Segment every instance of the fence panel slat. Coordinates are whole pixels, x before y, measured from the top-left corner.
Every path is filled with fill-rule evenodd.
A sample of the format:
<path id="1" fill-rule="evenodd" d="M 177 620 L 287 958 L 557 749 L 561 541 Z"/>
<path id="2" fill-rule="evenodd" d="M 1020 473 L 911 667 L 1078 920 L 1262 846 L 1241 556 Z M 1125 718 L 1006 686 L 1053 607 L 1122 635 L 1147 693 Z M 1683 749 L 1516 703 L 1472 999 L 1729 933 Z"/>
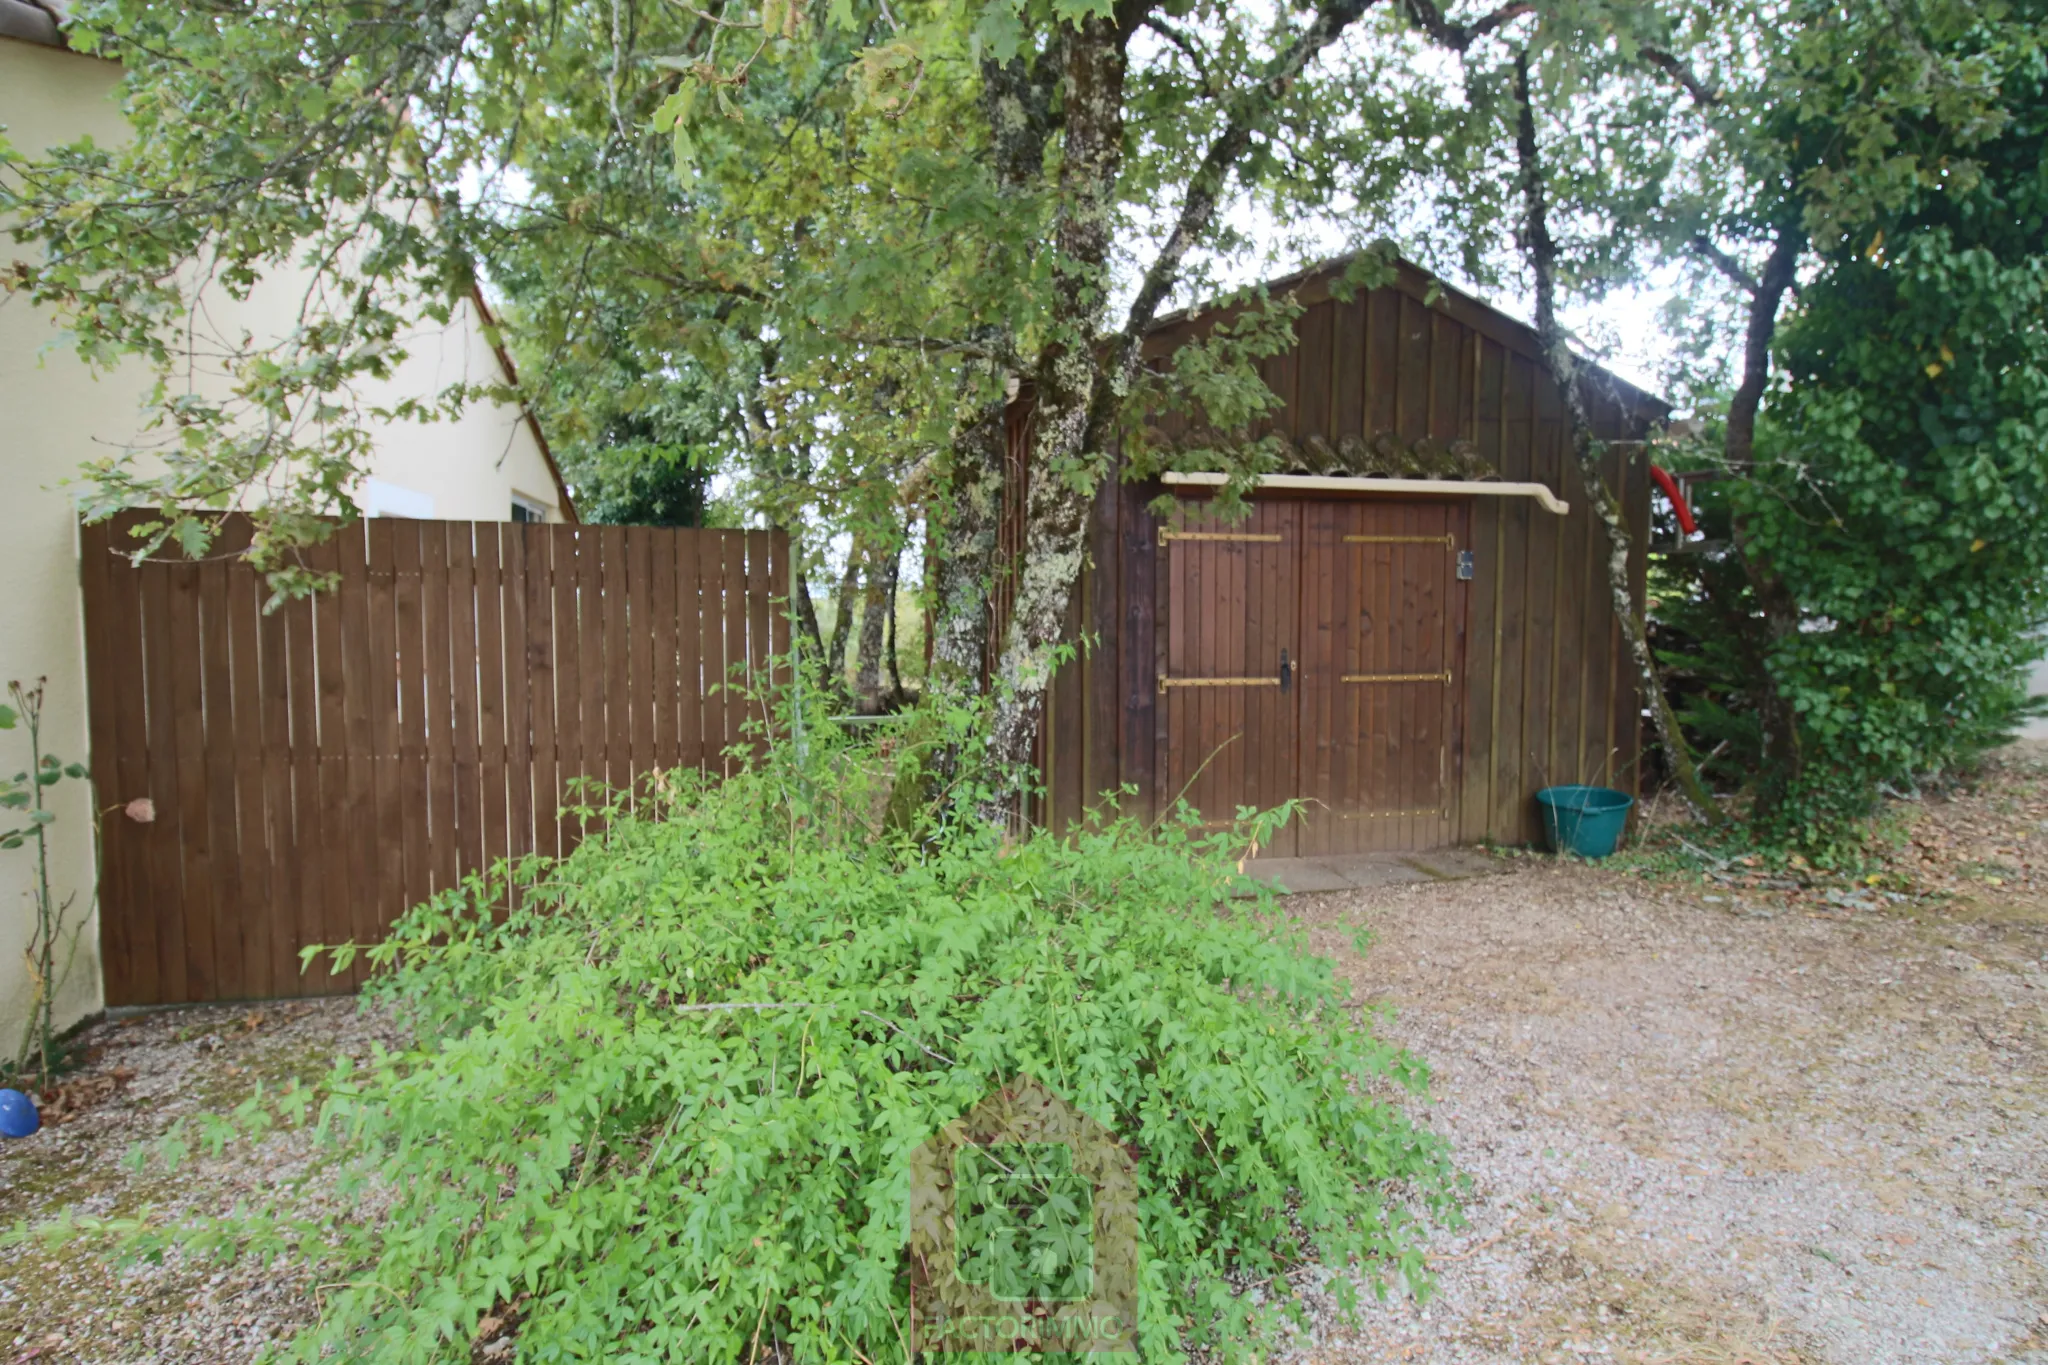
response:
<path id="1" fill-rule="evenodd" d="M 295 841 L 292 751 L 290 621 L 294 607 L 288 604 L 265 612 L 260 609 L 268 596 L 267 586 L 250 574 L 258 607 L 256 637 L 260 667 L 264 808 L 272 862 L 270 918 L 271 981 L 276 995 L 297 996 L 307 992 L 299 957 L 299 915 L 305 892 Z"/>
<path id="2" fill-rule="evenodd" d="M 236 818 L 235 739 L 230 645 L 228 564 L 217 558 L 199 565 L 200 640 L 198 649 L 201 674 L 203 723 L 201 730 L 204 790 L 215 895 L 215 913 L 212 925 L 214 974 L 218 993 L 231 998 L 249 995 L 244 959 L 244 940 L 239 928 L 244 918 L 242 859 Z"/>
<path id="3" fill-rule="evenodd" d="M 550 541 L 544 525 L 511 525 L 504 531 L 507 615 L 507 720 L 511 742 L 508 790 L 510 809 L 510 852 L 515 856 L 554 853 L 553 827 L 540 803 L 542 793 L 553 789 L 555 756 L 555 688 Z"/>
<path id="4" fill-rule="evenodd" d="M 603 731 L 605 746 L 604 782 L 614 790 L 630 786 L 633 731 L 630 686 L 630 643 L 627 630 L 626 595 L 629 580 L 624 526 L 605 525 L 596 529 L 603 575 L 599 592 L 605 648 L 604 692 L 605 720 Z"/>
<path id="5" fill-rule="evenodd" d="M 128 913 L 140 899 L 136 888 L 148 886 L 151 825 L 111 809 L 147 794 L 147 736 L 142 687 L 95 682 L 89 688 L 92 798 L 103 816 L 102 954 L 105 996 L 111 1005 L 151 998 L 159 991 L 155 917 Z M 86 607 L 87 649 L 104 660 L 116 679 L 140 679 L 143 667 L 139 593 L 115 591 L 117 525 L 103 523 L 80 530 L 81 580 Z"/>
<path id="6" fill-rule="evenodd" d="M 359 705 L 367 712 L 376 815 L 377 914 L 383 921 L 400 912 L 407 903 L 408 884 L 403 856 L 406 818 L 404 791 L 406 769 L 401 757 L 399 706 L 402 681 L 399 671 L 398 637 L 397 523 L 387 519 L 371 519 L 366 526 L 367 634 L 362 647 L 370 689 Z"/>
<path id="7" fill-rule="evenodd" d="M 769 533 L 771 560 L 768 592 L 771 600 L 771 651 L 777 661 L 773 679 L 777 687 L 789 684 L 793 651 L 791 610 L 795 579 L 790 561 L 791 543 L 787 531 L 776 530 Z"/>
<path id="8" fill-rule="evenodd" d="M 501 571 L 500 523 L 475 524 L 476 652 L 478 679 L 478 729 L 482 867 L 488 868 L 507 855 L 507 737 L 504 680 L 506 670 L 504 586 Z"/>
<path id="9" fill-rule="evenodd" d="M 112 949 L 127 959 L 130 974 L 125 992 L 118 997 L 109 982 L 107 994 L 109 1004 L 137 1003 L 161 997 L 165 991 L 158 911 L 151 907 L 165 892 L 180 893 L 176 846 L 150 810 L 148 821 L 132 820 L 124 813 L 127 802 L 153 796 L 152 737 L 148 723 L 143 592 L 134 590 L 136 572 L 117 556 L 129 542 L 123 523 L 107 523 L 97 556 L 99 573 L 83 580 L 89 598 L 96 587 L 105 593 L 106 656 L 111 677 L 89 680 L 90 695 L 107 701 L 113 714 L 115 752 L 110 756 L 95 749 L 91 764 L 97 790 L 110 769 L 118 785 L 111 800 L 101 797 L 100 805 L 123 804 L 123 814 L 109 816 L 108 849 L 126 851 L 124 877 L 101 892 L 103 952 Z M 115 924 L 133 928 L 133 943 L 122 944 L 118 930 L 109 931 L 110 913 Z"/>
<path id="10" fill-rule="evenodd" d="M 588 641 L 578 607 L 582 586 L 581 543 L 577 526 L 551 526 L 552 572 L 557 675 L 556 698 L 557 759 L 553 785 L 536 811 L 537 818 L 551 821 L 556 829 L 550 843 L 564 855 L 575 845 L 573 822 L 559 813 L 567 803 L 571 782 L 586 772 L 587 754 L 583 739 L 583 718 L 588 699 L 583 675 L 593 661 L 586 656 Z"/>
<path id="11" fill-rule="evenodd" d="M 316 676 L 314 602 L 303 598 L 275 610 L 285 626 L 284 658 L 287 681 L 291 791 L 292 864 L 300 889 L 293 903 L 290 942 L 295 959 L 302 948 L 327 941 L 322 920 L 324 900 L 325 866 L 321 856 L 320 757 Z M 330 994 L 338 988 L 323 965 L 304 964 L 297 976 L 295 994 Z M 185 995 L 178 999 L 203 998 Z"/>
<path id="12" fill-rule="evenodd" d="M 675 559 L 678 647 L 679 651 L 678 746 L 676 759 L 678 766 L 701 767 L 705 765 L 704 686 L 702 673 L 704 656 L 704 624 L 707 614 L 703 599 L 703 548 L 710 538 L 700 533 L 680 544 Z"/>
<path id="13" fill-rule="evenodd" d="M 723 719 L 721 753 L 741 742 L 747 705 L 745 689 L 751 682 L 748 671 L 751 661 L 746 639 L 748 621 L 746 595 L 746 531 L 729 531 L 718 532 L 723 543 L 725 625 L 725 674 L 721 691 Z M 728 776 L 734 769 L 734 760 L 727 754 L 719 770 Z"/>
<path id="14" fill-rule="evenodd" d="M 455 879 L 485 865 L 479 744 L 480 686 L 478 656 L 474 529 L 471 523 L 450 523 L 448 540 L 449 652 L 453 705 Z"/>
<path id="15" fill-rule="evenodd" d="M 628 534 L 642 533 L 648 568 L 648 594 L 640 601 L 646 612 L 650 643 L 651 701 L 653 713 L 652 764 L 665 772 L 679 764 L 679 730 L 678 699 L 684 692 L 681 679 L 677 611 L 677 575 L 664 552 L 672 542 L 667 538 L 635 528 Z"/>
<path id="16" fill-rule="evenodd" d="M 203 704 L 204 662 L 200 597 L 201 565 L 181 563 L 170 568 L 169 627 L 165 644 L 170 653 L 170 727 L 174 744 L 185 879 L 184 971 L 189 985 L 211 999 L 218 994 L 219 984 L 214 954 L 214 926 L 221 914 L 213 868 L 214 844 L 207 793 Z"/>
<path id="17" fill-rule="evenodd" d="M 278 857 L 270 837 L 264 763 L 264 716 L 261 648 L 258 640 L 265 586 L 258 576 L 229 572 L 226 577 L 230 665 L 232 673 L 233 762 L 241 869 L 242 987 L 249 997 L 266 998 L 280 993 L 274 969 L 272 908 L 277 898 L 272 888 Z"/>
<path id="18" fill-rule="evenodd" d="M 314 599 L 314 667 L 317 715 L 318 797 L 317 813 L 306 846 L 317 851 L 317 872 L 321 900 L 317 944 L 338 944 L 354 938 L 354 898 L 365 891 L 364 874 L 355 867 L 347 844 L 349 790 L 346 727 L 346 688 L 340 606 L 332 594 Z M 320 572 L 339 572 L 338 546 L 331 540 L 308 551 L 305 558 Z M 360 976 L 354 965 L 330 986 L 353 985 Z"/>
<path id="19" fill-rule="evenodd" d="M 430 864 L 434 892 L 448 888 L 455 880 L 460 842 L 454 812 L 454 690 L 450 654 L 451 643 L 449 542 L 453 524 L 441 522 L 421 522 L 422 540 L 421 561 L 426 647 L 426 721 L 427 731 Z"/>
<path id="20" fill-rule="evenodd" d="M 380 937 L 384 922 L 379 846 L 381 832 L 377 796 L 378 767 L 373 717 L 375 662 L 372 656 L 371 590 L 366 529 L 361 523 L 344 528 L 333 538 L 339 557 L 341 579 L 328 604 L 338 607 L 344 692 L 342 700 L 348 808 L 346 831 L 351 869 L 357 880 L 350 900 L 347 933 L 349 940 L 365 946 Z M 368 963 L 360 959 L 351 964 L 350 978 L 359 984 L 367 977 Z"/>
<path id="21" fill-rule="evenodd" d="M 188 815 L 181 803 L 177 756 L 177 730 L 171 718 L 179 713 L 174 697 L 171 607 L 173 568 L 153 565 L 137 571 L 141 586 L 146 708 L 149 716 L 148 745 L 149 796 L 156 811 L 150 838 L 151 853 L 148 882 L 176 896 L 157 918 L 158 975 L 167 1000 L 206 999 L 203 988 L 196 994 L 186 966 L 186 918 L 192 911 L 184 876 L 186 845 L 184 831 Z"/>
<path id="22" fill-rule="evenodd" d="M 404 873 L 401 901 L 414 904 L 431 894 L 429 851 L 429 804 L 426 722 L 423 697 L 425 678 L 421 523 L 401 520 L 394 522 L 394 578 L 398 699 L 398 760 L 396 764 L 402 825 L 400 854 Z"/>
<path id="23" fill-rule="evenodd" d="M 650 527 L 624 527 L 626 563 L 626 591 L 622 605 L 629 644 L 629 702 L 631 713 L 630 786 L 637 794 L 643 777 L 654 768 L 654 729 L 656 721 L 652 672 L 654 637 L 652 596 L 650 582 Z"/>
<path id="24" fill-rule="evenodd" d="M 774 612 L 771 600 L 771 531 L 745 531 L 748 661 L 747 684 L 750 693 L 745 699 L 743 718 L 758 721 L 766 720 L 763 708 L 766 690 L 770 682 L 769 666 L 772 655 L 771 624 Z M 765 732 L 753 743 L 757 753 L 765 749 Z"/>

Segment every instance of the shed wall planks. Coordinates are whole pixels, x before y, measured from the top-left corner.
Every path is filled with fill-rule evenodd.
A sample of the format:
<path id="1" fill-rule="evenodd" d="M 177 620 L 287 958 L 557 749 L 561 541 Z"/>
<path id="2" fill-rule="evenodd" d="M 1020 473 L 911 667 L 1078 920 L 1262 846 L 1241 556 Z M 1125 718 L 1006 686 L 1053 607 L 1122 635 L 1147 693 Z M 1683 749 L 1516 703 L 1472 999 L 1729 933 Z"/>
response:
<path id="1" fill-rule="evenodd" d="M 503 857 L 568 851 L 582 826 L 555 818 L 570 779 L 585 774 L 623 787 L 669 765 L 723 769 L 747 712 L 741 688 L 770 681 L 771 656 L 787 652 L 788 543 L 784 533 L 386 520 L 343 526 L 308 558 L 339 576 L 334 590 L 264 612 L 265 583 L 240 561 L 187 562 L 172 552 L 135 566 L 125 554 L 135 513 L 81 531 L 96 795 L 106 817 L 100 899 L 107 1004 L 119 1006 L 339 993 L 361 983 L 362 966 L 335 977 L 321 964 L 301 972 L 301 947 L 374 939 L 411 906 Z M 247 521 L 230 517 L 215 555 L 247 546 Z M 120 809 L 141 797 L 153 803 L 153 820 L 131 820 Z"/>
<path id="2" fill-rule="evenodd" d="M 1405 266 L 1391 285 L 1338 299 L 1328 271 L 1291 285 L 1301 305 L 1295 348 L 1261 366 L 1282 405 L 1262 427 L 1293 440 L 1378 435 L 1466 440 L 1503 479 L 1542 481 L 1572 503 L 1568 517 L 1550 516 L 1525 498 L 1472 497 L 1455 548 L 1473 553 L 1474 578 L 1453 582 L 1442 606 L 1457 703 L 1442 717 L 1414 709 L 1411 698 L 1390 697 L 1373 723 L 1401 729 L 1410 760 L 1438 742 L 1435 726 L 1447 726 L 1445 816 L 1371 831 L 1370 847 L 1421 847 L 1450 842 L 1532 843 L 1541 834 L 1533 793 L 1546 784 L 1589 781 L 1636 791 L 1641 748 L 1638 692 L 1606 584 L 1606 540 L 1569 447 L 1561 397 L 1545 375 L 1532 330 L 1452 291 L 1436 298 L 1426 277 Z M 1086 565 L 1070 619 L 1082 651 L 1051 686 L 1039 748 L 1047 781 L 1030 814 L 1054 829 L 1105 809 L 1122 786 L 1121 811 L 1150 821 L 1176 801 L 1173 775 L 1193 765 L 1172 751 L 1177 729 L 1154 684 L 1169 668 L 1170 642 L 1200 640 L 1230 624 L 1193 618 L 1175 594 L 1151 505 L 1165 491 L 1155 482 L 1113 483 L 1096 503 Z M 1605 471 L 1629 518 L 1633 599 L 1641 611 L 1648 519 L 1647 426 L 1662 411 L 1652 398 L 1604 382 L 1592 405 L 1597 435 L 1611 443 Z M 1356 723 L 1318 698 L 1301 731 L 1302 775 L 1322 780 L 1349 759 L 1342 749 L 1318 748 L 1315 727 Z M 1158 363 L 1229 313 L 1222 310 L 1170 319 L 1146 338 L 1146 356 Z M 1030 434 L 1029 402 L 1012 407 L 1005 505 L 1022 508 Z M 1220 696 L 1187 700 L 1203 743 L 1215 746 L 1228 726 Z M 1331 609 L 1332 586 L 1305 572 L 1296 586 L 1299 621 Z M 1022 517 L 1006 519 L 1001 548 L 1005 565 L 1022 555 Z M 1391 757 L 1380 757 L 1392 782 L 1417 780 Z M 1383 513 L 1434 531 L 1427 511 Z M 996 649 L 1007 616 L 999 593 L 991 640 Z M 1242 764 L 1223 749 L 1217 757 L 1227 776 Z M 1396 503 L 1385 495 L 1358 495 L 1357 501 Z"/>

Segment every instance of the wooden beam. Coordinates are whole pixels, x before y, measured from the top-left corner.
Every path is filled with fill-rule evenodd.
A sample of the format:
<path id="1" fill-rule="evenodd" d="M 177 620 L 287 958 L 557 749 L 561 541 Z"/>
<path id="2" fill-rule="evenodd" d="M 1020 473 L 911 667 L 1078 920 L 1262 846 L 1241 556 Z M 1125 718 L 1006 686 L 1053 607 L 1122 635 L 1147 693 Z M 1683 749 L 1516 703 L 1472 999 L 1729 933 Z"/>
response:
<path id="1" fill-rule="evenodd" d="M 1562 516 L 1569 513 L 1569 504 L 1556 496 L 1549 487 L 1541 483 L 1482 480 L 1452 480 L 1277 474 L 1260 476 L 1256 485 L 1260 490 L 1283 491 L 1423 494 L 1438 496 L 1498 496 L 1534 498 L 1546 511 Z M 1159 476 L 1167 486 L 1220 487 L 1229 481 L 1227 474 L 1170 471 Z"/>

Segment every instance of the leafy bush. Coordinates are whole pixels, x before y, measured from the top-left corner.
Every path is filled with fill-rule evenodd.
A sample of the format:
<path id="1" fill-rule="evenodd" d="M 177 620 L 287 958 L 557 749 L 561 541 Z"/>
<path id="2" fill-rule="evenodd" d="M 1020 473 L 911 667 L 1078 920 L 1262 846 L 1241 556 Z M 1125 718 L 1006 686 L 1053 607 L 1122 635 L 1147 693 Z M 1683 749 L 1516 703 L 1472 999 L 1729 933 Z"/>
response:
<path id="1" fill-rule="evenodd" d="M 417 908 L 371 956 L 382 966 L 370 991 L 411 1025 L 417 1044 L 335 1077 L 323 1121 L 349 1192 L 384 1212 L 358 1227 L 322 1230 L 257 1219 L 233 1235 L 259 1254 L 293 1240 L 331 1262 L 323 1322 L 295 1344 L 302 1359 L 466 1360 L 481 1318 L 515 1320 L 520 1360 L 904 1360 L 910 1153 L 1005 1080 L 1033 1075 L 1125 1141 L 1137 1164 L 1144 1358 L 1177 1359 L 1185 1341 L 1245 1352 L 1283 1320 L 1232 1291 L 1312 1262 L 1421 1281 L 1420 1218 L 1452 1214 L 1453 1179 L 1440 1141 L 1413 1128 L 1392 1100 L 1426 1081 L 1420 1062 L 1371 1036 L 1265 892 L 1243 896 L 1226 838 L 1118 826 L 1009 845 L 974 821 L 914 840 L 887 832 L 883 767 L 840 741 L 812 735 L 717 786 L 682 774 L 632 812 L 615 805 L 573 857 L 516 869 L 519 908 L 494 915 L 504 884 L 485 880 Z"/>
<path id="2" fill-rule="evenodd" d="M 1668 657 L 1687 675 L 1693 734 L 1709 747 L 1728 741 L 1724 763 L 1752 779 L 1754 834 L 1835 862 L 1856 857 L 1864 818 L 1883 789 L 1966 768 L 2028 716 L 2026 668 L 2040 653 L 2048 600 L 2048 52 L 2039 39 L 2048 5 L 2029 0 L 2015 8 L 1951 6 L 1940 23 L 1886 14 L 1870 59 L 1826 61 L 1819 73 L 1845 102 L 1802 105 L 1779 132 L 1789 166 L 1819 158 L 1802 183 L 1815 257 L 1775 338 L 1781 377 L 1765 396 L 1753 473 L 1703 488 L 1700 513 L 1715 540 L 1740 526 L 1743 555 L 1782 583 L 1792 620 L 1772 627 L 1731 561 L 1689 555 L 1700 592 L 1663 614 L 1689 647 Z M 1759 678 L 1796 714 L 1797 743 L 1768 753 L 1761 744 Z M 1870 96 L 1886 60 L 1922 74 L 1895 82 L 1903 102 L 1887 109 Z"/>

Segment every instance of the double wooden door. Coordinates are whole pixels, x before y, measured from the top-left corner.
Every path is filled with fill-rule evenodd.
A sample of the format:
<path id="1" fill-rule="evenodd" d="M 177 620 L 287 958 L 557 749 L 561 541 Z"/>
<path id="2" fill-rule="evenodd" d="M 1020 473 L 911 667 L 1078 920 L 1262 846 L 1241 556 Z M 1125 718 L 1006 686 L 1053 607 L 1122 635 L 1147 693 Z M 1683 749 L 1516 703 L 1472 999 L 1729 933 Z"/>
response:
<path id="1" fill-rule="evenodd" d="M 1167 796 L 1185 798 L 1209 825 L 1298 798 L 1304 810 L 1262 853 L 1286 856 L 1432 847 L 1449 842 L 1464 610 L 1459 568 L 1469 517 L 1464 502 L 1319 501 L 1258 499 L 1247 519 L 1219 519 L 1203 501 L 1184 500 L 1162 534 L 1168 602 L 1165 661 L 1158 683 L 1167 719 Z"/>

